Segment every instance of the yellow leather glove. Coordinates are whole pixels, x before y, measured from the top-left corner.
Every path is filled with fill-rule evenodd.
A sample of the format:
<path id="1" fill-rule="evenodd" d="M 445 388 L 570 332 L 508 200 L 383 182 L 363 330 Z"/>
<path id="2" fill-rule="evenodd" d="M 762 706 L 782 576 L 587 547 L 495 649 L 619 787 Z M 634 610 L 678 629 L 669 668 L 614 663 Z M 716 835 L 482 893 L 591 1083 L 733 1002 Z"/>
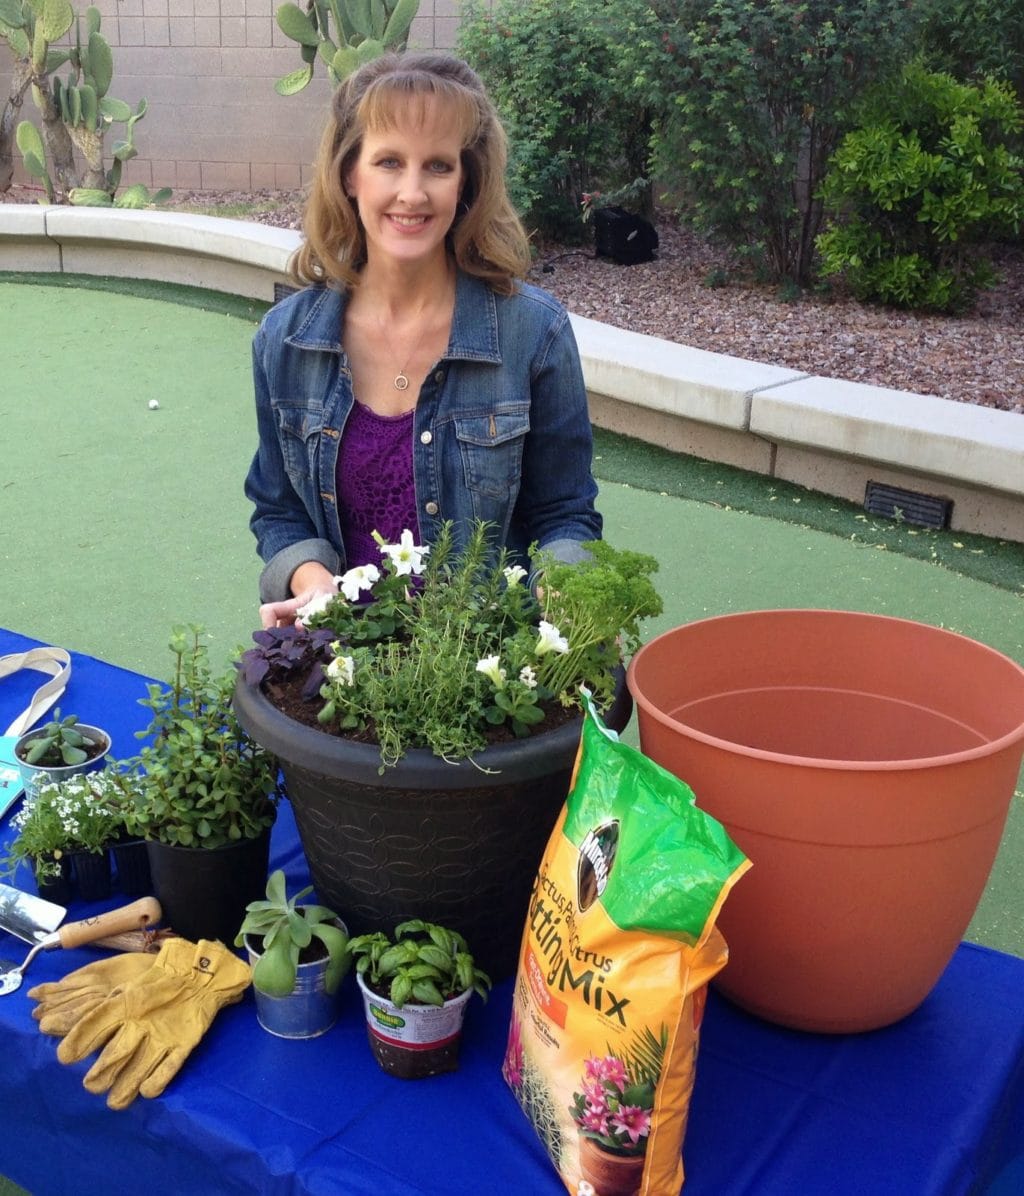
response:
<path id="1" fill-rule="evenodd" d="M 250 967 L 219 942 L 203 940 L 196 944 L 184 939 L 170 939 L 164 944 L 150 969 L 112 993 L 71 1028 L 58 1047 L 58 1058 L 65 1063 L 75 1062 L 102 1047 L 100 1055 L 85 1076 L 84 1087 L 95 1094 L 108 1093 L 107 1105 L 113 1109 L 124 1109 L 140 1094 L 148 1099 L 160 1094 L 179 1070 L 223 1006 L 239 1001 L 251 981 Z"/>
<path id="2" fill-rule="evenodd" d="M 66 1035 L 76 1023 L 98 1006 L 115 990 L 134 981 L 152 968 L 157 958 L 155 953 L 132 952 L 114 956 L 86 965 L 67 975 L 59 982 L 44 983 L 31 988 L 27 995 L 39 1004 L 32 1010 L 32 1016 L 39 1022 L 41 1031 L 46 1034 L 59 1037 Z"/>

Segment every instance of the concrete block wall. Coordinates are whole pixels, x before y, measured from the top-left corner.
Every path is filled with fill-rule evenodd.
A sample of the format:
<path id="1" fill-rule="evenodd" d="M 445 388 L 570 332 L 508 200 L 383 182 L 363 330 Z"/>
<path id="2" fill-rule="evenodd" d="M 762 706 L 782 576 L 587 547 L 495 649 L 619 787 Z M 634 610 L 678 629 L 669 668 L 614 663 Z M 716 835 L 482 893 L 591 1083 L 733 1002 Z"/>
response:
<path id="1" fill-rule="evenodd" d="M 134 128 L 138 156 L 125 166 L 124 180 L 180 190 L 291 189 L 307 183 L 332 89 L 319 63 L 312 83 L 297 96 L 281 97 L 274 90 L 274 81 L 301 65 L 297 46 L 280 32 L 273 15 L 282 0 L 93 0 L 102 15 L 102 32 L 114 50 L 115 70 L 111 93 L 135 106 L 145 96 L 150 108 Z M 461 0 L 422 0 L 410 33 L 410 48 L 451 48 L 455 41 Z M 11 71 L 10 51 L 4 42 L 0 46 L 0 94 L 7 96 Z M 35 107 L 27 96 L 21 113 L 33 120 Z M 19 164 L 15 180 L 28 181 Z M 84 13 L 86 0 L 75 4 Z"/>

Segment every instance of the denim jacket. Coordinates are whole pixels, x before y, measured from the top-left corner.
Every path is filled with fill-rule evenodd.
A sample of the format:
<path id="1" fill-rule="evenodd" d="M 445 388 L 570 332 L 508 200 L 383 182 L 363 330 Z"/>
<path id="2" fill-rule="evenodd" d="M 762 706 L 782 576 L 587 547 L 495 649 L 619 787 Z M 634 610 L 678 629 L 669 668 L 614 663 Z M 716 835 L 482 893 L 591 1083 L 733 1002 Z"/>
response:
<path id="1" fill-rule="evenodd" d="M 449 345 L 422 385 L 414 415 L 414 481 L 421 543 L 433 542 L 443 521 L 452 520 L 456 546 L 462 545 L 474 520 L 488 520 L 519 563 L 527 564 L 527 548 L 534 542 L 570 562 L 586 555 L 579 542 L 600 538 L 602 521 L 594 506 L 597 489 L 591 473 L 592 440 L 585 390 L 575 339 L 565 309 L 544 291 L 525 283 L 511 296 L 498 295 L 479 279 L 459 272 Z M 259 445 L 244 485 L 255 508 L 250 522 L 264 566 L 260 581 L 261 602 L 289 598 L 291 575 L 302 562 L 317 561 L 337 575 L 347 568 L 338 515 L 335 474 L 342 431 L 353 402 L 351 373 L 340 341 L 347 294 L 314 285 L 289 296 L 267 312 L 253 339 L 253 359 Z"/>

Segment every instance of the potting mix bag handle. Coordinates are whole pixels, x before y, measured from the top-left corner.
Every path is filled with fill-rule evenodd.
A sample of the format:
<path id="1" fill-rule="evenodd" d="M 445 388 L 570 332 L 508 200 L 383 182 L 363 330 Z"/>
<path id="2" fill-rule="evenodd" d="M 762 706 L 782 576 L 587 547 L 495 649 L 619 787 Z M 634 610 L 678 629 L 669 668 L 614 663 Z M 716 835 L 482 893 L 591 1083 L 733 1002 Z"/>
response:
<path id="1" fill-rule="evenodd" d="M 586 712 L 571 792 L 551 835 L 533 887 L 521 947 L 503 1075 L 539 1135 L 569 1192 L 576 1196 L 668 1196 L 683 1186 L 681 1153 L 694 1077 L 700 1024 L 709 980 L 727 963 L 728 951 L 714 920 L 730 889 L 750 864 L 717 821 L 696 807 L 690 787 L 603 727 L 584 692 Z"/>

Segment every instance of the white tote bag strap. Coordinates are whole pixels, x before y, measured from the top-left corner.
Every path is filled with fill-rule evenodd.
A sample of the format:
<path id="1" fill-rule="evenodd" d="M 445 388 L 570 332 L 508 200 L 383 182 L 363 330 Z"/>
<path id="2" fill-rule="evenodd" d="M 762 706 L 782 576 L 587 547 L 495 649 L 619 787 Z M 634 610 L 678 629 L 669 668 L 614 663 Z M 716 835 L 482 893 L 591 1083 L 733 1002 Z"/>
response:
<path id="1" fill-rule="evenodd" d="M 54 647 L 39 647 L 22 652 L 0 656 L 0 680 L 27 667 L 49 675 L 51 679 L 44 683 L 35 693 L 28 707 L 10 724 L 5 734 L 11 736 L 20 736 L 50 709 L 63 693 L 71 675 L 71 656 L 65 649 Z"/>

